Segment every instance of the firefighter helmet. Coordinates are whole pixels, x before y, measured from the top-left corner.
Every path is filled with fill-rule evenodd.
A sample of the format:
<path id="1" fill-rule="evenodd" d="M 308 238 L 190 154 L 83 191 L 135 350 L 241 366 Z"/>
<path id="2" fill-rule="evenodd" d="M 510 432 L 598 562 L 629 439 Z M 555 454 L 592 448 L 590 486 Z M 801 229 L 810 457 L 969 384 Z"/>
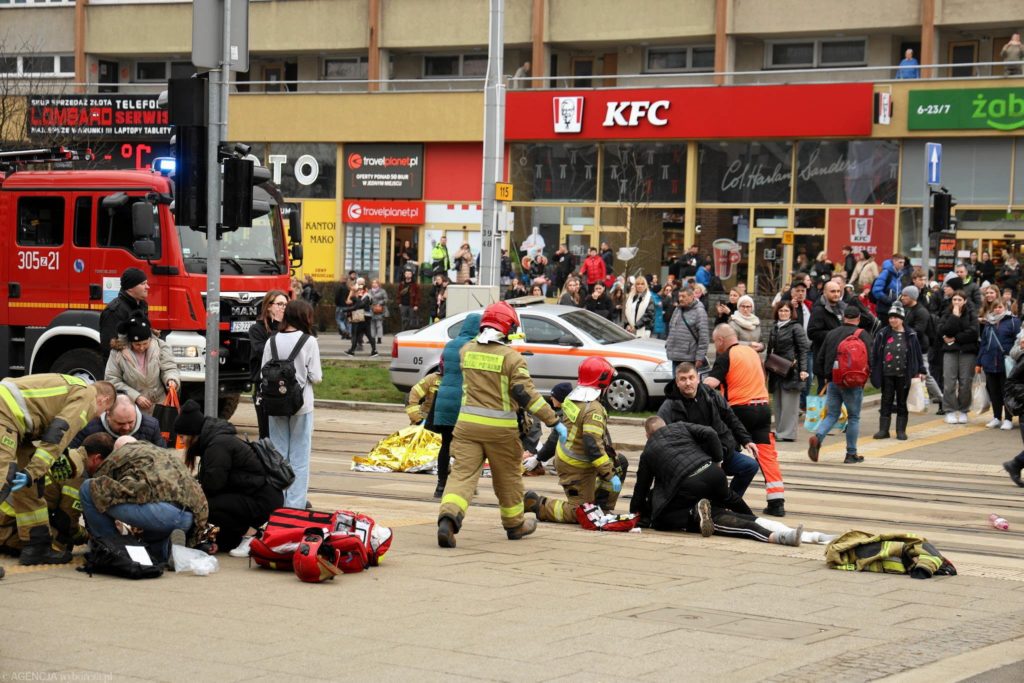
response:
<path id="1" fill-rule="evenodd" d="M 616 373 L 614 369 L 611 365 L 605 358 L 596 356 L 588 358 L 581 363 L 578 369 L 578 386 L 585 387 L 594 387 L 603 390 L 609 386 Z"/>
<path id="2" fill-rule="evenodd" d="M 338 567 L 339 557 L 339 551 L 325 542 L 324 530 L 319 528 L 311 528 L 306 530 L 303 538 L 294 554 L 292 562 L 294 572 L 299 579 L 305 582 L 319 583 L 333 578 L 342 572 Z"/>
<path id="3" fill-rule="evenodd" d="M 485 327 L 489 327 L 494 329 L 506 336 L 512 334 L 518 329 L 520 322 L 518 315 L 513 307 L 505 302 L 498 302 L 489 305 L 484 311 L 480 324 L 481 329 Z"/>

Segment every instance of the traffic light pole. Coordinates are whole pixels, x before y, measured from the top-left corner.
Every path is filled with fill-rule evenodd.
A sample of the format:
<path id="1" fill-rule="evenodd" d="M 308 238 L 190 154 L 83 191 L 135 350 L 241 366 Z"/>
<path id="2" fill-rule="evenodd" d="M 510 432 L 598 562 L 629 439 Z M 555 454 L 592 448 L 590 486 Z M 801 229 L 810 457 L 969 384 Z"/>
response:
<path id="1" fill-rule="evenodd" d="M 499 285 L 500 279 L 500 253 L 503 235 L 498 228 L 499 213 L 495 193 L 495 183 L 503 178 L 504 125 L 505 115 L 505 90 L 503 74 L 503 32 L 504 0 L 490 0 L 489 56 L 484 98 L 483 171 L 482 202 L 481 245 L 479 277 L 479 284 L 487 286 Z"/>
<path id="2" fill-rule="evenodd" d="M 925 274 L 927 282 L 931 282 L 932 278 L 929 271 L 931 231 L 931 187 L 929 181 L 929 171 L 926 157 L 923 167 L 923 199 L 922 212 L 921 267 Z"/>

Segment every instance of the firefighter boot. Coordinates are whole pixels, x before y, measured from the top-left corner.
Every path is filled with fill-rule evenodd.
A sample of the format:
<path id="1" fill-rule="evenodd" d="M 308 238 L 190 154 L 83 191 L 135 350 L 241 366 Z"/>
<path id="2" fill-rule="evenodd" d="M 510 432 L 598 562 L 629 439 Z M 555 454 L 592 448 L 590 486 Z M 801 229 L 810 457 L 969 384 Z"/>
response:
<path id="1" fill-rule="evenodd" d="M 785 517 L 784 499 L 775 499 L 768 501 L 767 507 L 763 509 L 763 513 L 770 516 L 781 517 Z"/>
<path id="2" fill-rule="evenodd" d="M 510 540 L 518 540 L 533 533 L 537 527 L 537 523 L 536 519 L 524 519 L 523 523 L 517 527 L 506 529 L 507 537 Z"/>
<path id="3" fill-rule="evenodd" d="M 1024 487 L 1024 481 L 1021 477 L 1022 465 L 1015 459 L 1003 463 L 1003 468 L 1008 474 L 1012 482 L 1016 484 L 1019 487 Z"/>
<path id="4" fill-rule="evenodd" d="M 49 540 L 44 544 L 37 544 L 35 543 L 28 545 L 23 549 L 19 558 L 19 564 L 24 565 L 64 564 L 70 562 L 72 555 L 70 550 L 59 551 L 52 549 Z"/>
<path id="5" fill-rule="evenodd" d="M 907 426 L 909 417 L 904 415 L 899 417 L 899 414 L 896 418 L 896 438 L 899 440 L 907 440 L 906 428 Z"/>
<path id="6" fill-rule="evenodd" d="M 457 530 L 455 522 L 449 517 L 445 516 L 440 518 L 438 524 L 437 538 L 439 547 L 448 548 L 456 548 L 456 538 Z"/>
<path id="7" fill-rule="evenodd" d="M 879 429 L 873 436 L 874 439 L 886 439 L 890 438 L 890 432 L 891 416 L 881 416 L 879 419 Z M 898 423 L 899 417 L 897 420 L 897 425 Z"/>
<path id="8" fill-rule="evenodd" d="M 528 490 L 524 495 L 524 511 L 527 513 L 532 513 L 539 518 L 541 513 L 541 509 L 546 499 L 534 491 Z"/>

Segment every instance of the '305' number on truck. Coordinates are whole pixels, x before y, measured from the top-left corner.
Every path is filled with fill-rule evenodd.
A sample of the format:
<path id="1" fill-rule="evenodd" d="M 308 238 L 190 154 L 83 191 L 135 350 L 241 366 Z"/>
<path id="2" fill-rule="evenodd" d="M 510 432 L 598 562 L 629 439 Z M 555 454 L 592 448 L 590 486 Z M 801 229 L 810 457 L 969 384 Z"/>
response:
<path id="1" fill-rule="evenodd" d="M 59 270 L 59 252 L 55 251 L 47 252 L 23 251 L 18 251 L 18 268 L 21 270 L 38 270 L 42 269 L 53 270 Z"/>

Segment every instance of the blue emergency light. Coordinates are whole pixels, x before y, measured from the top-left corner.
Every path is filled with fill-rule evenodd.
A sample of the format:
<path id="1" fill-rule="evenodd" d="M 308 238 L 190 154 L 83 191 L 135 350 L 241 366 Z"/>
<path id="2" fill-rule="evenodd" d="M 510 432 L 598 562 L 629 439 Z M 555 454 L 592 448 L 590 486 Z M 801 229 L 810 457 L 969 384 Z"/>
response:
<path id="1" fill-rule="evenodd" d="M 164 176 L 169 176 L 173 175 L 176 169 L 176 159 L 173 157 L 159 157 L 154 159 L 152 166 L 157 172 Z"/>

